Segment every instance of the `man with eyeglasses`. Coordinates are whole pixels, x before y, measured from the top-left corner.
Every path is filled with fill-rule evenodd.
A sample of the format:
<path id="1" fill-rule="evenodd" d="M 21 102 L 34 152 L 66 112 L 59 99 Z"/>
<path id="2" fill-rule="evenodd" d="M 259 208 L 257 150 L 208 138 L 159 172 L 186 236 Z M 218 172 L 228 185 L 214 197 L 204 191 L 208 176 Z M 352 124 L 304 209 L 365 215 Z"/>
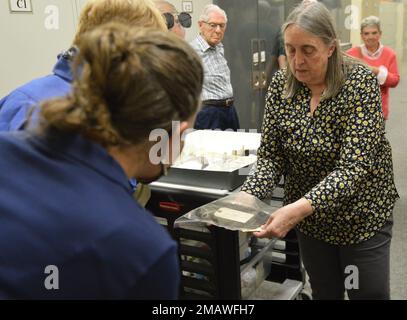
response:
<path id="1" fill-rule="evenodd" d="M 166 21 L 167 27 L 170 31 L 174 33 L 183 39 L 185 39 L 185 28 L 191 28 L 192 19 L 189 13 L 185 12 L 178 13 L 174 5 L 167 1 L 163 1 L 157 0 L 159 1 L 154 1 L 157 7 L 163 14 Z"/>
<path id="2" fill-rule="evenodd" d="M 216 5 L 210 4 L 205 7 L 203 12 L 198 21 L 200 32 L 198 36 L 191 42 L 191 46 L 195 49 L 202 59 L 205 73 L 202 95 L 202 108 L 196 118 L 194 129 L 220 129 L 222 130 L 231 129 L 235 131 L 240 128 L 238 116 L 234 106 L 233 89 L 231 84 L 230 71 L 224 56 L 224 48 L 221 42 L 224 36 L 227 24 L 227 16 L 224 10 Z"/>

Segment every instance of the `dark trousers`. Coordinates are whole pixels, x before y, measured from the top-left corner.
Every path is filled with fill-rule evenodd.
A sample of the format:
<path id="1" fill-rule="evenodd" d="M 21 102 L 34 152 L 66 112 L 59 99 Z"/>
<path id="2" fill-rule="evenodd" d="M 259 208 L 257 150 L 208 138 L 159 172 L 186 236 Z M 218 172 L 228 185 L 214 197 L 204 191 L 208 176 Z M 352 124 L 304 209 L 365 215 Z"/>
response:
<path id="1" fill-rule="evenodd" d="M 344 299 L 344 292 L 347 291 L 349 299 L 381 299 L 385 300 L 390 299 L 390 282 L 389 278 L 390 260 L 390 246 L 392 235 L 392 230 L 393 222 L 391 218 L 377 234 L 370 239 L 359 244 L 343 246 L 333 245 L 327 243 L 323 241 L 316 240 L 297 231 L 297 235 L 299 243 L 302 260 L 305 268 L 309 276 L 313 299 L 319 300 L 323 299 L 340 300 Z"/>
<path id="2" fill-rule="evenodd" d="M 213 106 L 203 106 L 201 110 L 198 113 L 195 121 L 194 128 L 199 130 L 206 129 L 219 129 L 224 130 L 231 129 L 237 131 L 240 127 L 238 116 L 236 110 L 234 106 L 225 107 Z"/>

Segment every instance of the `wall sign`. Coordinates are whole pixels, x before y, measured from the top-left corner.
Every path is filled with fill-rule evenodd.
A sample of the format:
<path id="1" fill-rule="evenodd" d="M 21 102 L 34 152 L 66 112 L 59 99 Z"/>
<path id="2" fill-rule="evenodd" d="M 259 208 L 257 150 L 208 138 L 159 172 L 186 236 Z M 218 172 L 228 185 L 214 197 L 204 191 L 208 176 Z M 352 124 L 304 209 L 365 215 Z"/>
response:
<path id="1" fill-rule="evenodd" d="M 193 12 L 193 8 L 192 1 L 182 1 L 182 11 L 191 13 Z"/>
<path id="2" fill-rule="evenodd" d="M 10 13 L 11 12 L 23 12 L 32 13 L 32 9 L 31 0 L 9 0 Z"/>

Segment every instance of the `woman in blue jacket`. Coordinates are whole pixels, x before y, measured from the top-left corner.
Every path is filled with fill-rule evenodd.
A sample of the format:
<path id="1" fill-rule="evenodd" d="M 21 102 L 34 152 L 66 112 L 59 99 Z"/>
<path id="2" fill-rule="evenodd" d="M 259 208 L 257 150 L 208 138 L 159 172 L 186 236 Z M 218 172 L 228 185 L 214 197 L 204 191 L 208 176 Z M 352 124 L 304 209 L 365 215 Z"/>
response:
<path id="1" fill-rule="evenodd" d="M 150 182 L 161 176 L 166 166 L 160 159 L 176 158 L 169 147 L 155 154 L 150 151 L 156 142 L 148 139 L 155 128 L 171 134 L 168 140 L 169 145 L 192 125 L 198 104 L 203 78 L 202 66 L 198 57 L 188 44 L 167 32 L 147 30 L 133 30 L 121 24 L 109 24 L 86 34 L 79 43 L 79 53 L 75 59 L 73 91 L 69 96 L 42 103 L 40 121 L 34 121 L 26 131 L 0 134 L 0 190 L 0 298 L 7 299 L 25 298 L 44 299 L 172 299 L 177 297 L 180 277 L 176 244 L 162 227 L 156 223 L 153 216 L 134 201 L 128 179 L 133 178 L 143 182 Z M 172 120 L 179 121 L 174 131 Z"/>

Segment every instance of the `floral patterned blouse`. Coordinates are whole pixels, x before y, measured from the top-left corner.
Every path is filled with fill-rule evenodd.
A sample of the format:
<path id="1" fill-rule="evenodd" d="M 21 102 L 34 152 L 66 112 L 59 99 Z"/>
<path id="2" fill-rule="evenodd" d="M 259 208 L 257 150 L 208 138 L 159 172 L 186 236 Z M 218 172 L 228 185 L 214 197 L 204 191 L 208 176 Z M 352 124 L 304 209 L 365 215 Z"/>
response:
<path id="1" fill-rule="evenodd" d="M 347 78 L 336 97 L 322 100 L 312 116 L 310 112 L 311 91 L 304 85 L 293 98 L 284 98 L 284 89 L 286 78 L 284 70 L 277 72 L 272 81 L 267 93 L 265 114 L 263 124 L 261 145 L 258 151 L 258 158 L 256 167 L 241 189 L 261 199 L 266 198 L 283 175 L 285 179 L 284 204 L 289 204 L 303 197 L 311 203 L 315 212 L 296 225 L 299 231 L 314 238 L 336 245 L 347 245 L 361 242 L 374 236 L 390 217 L 398 194 L 394 183 L 391 147 L 385 136 L 379 87 L 376 77 L 366 68 L 360 65 L 350 66 Z"/>

